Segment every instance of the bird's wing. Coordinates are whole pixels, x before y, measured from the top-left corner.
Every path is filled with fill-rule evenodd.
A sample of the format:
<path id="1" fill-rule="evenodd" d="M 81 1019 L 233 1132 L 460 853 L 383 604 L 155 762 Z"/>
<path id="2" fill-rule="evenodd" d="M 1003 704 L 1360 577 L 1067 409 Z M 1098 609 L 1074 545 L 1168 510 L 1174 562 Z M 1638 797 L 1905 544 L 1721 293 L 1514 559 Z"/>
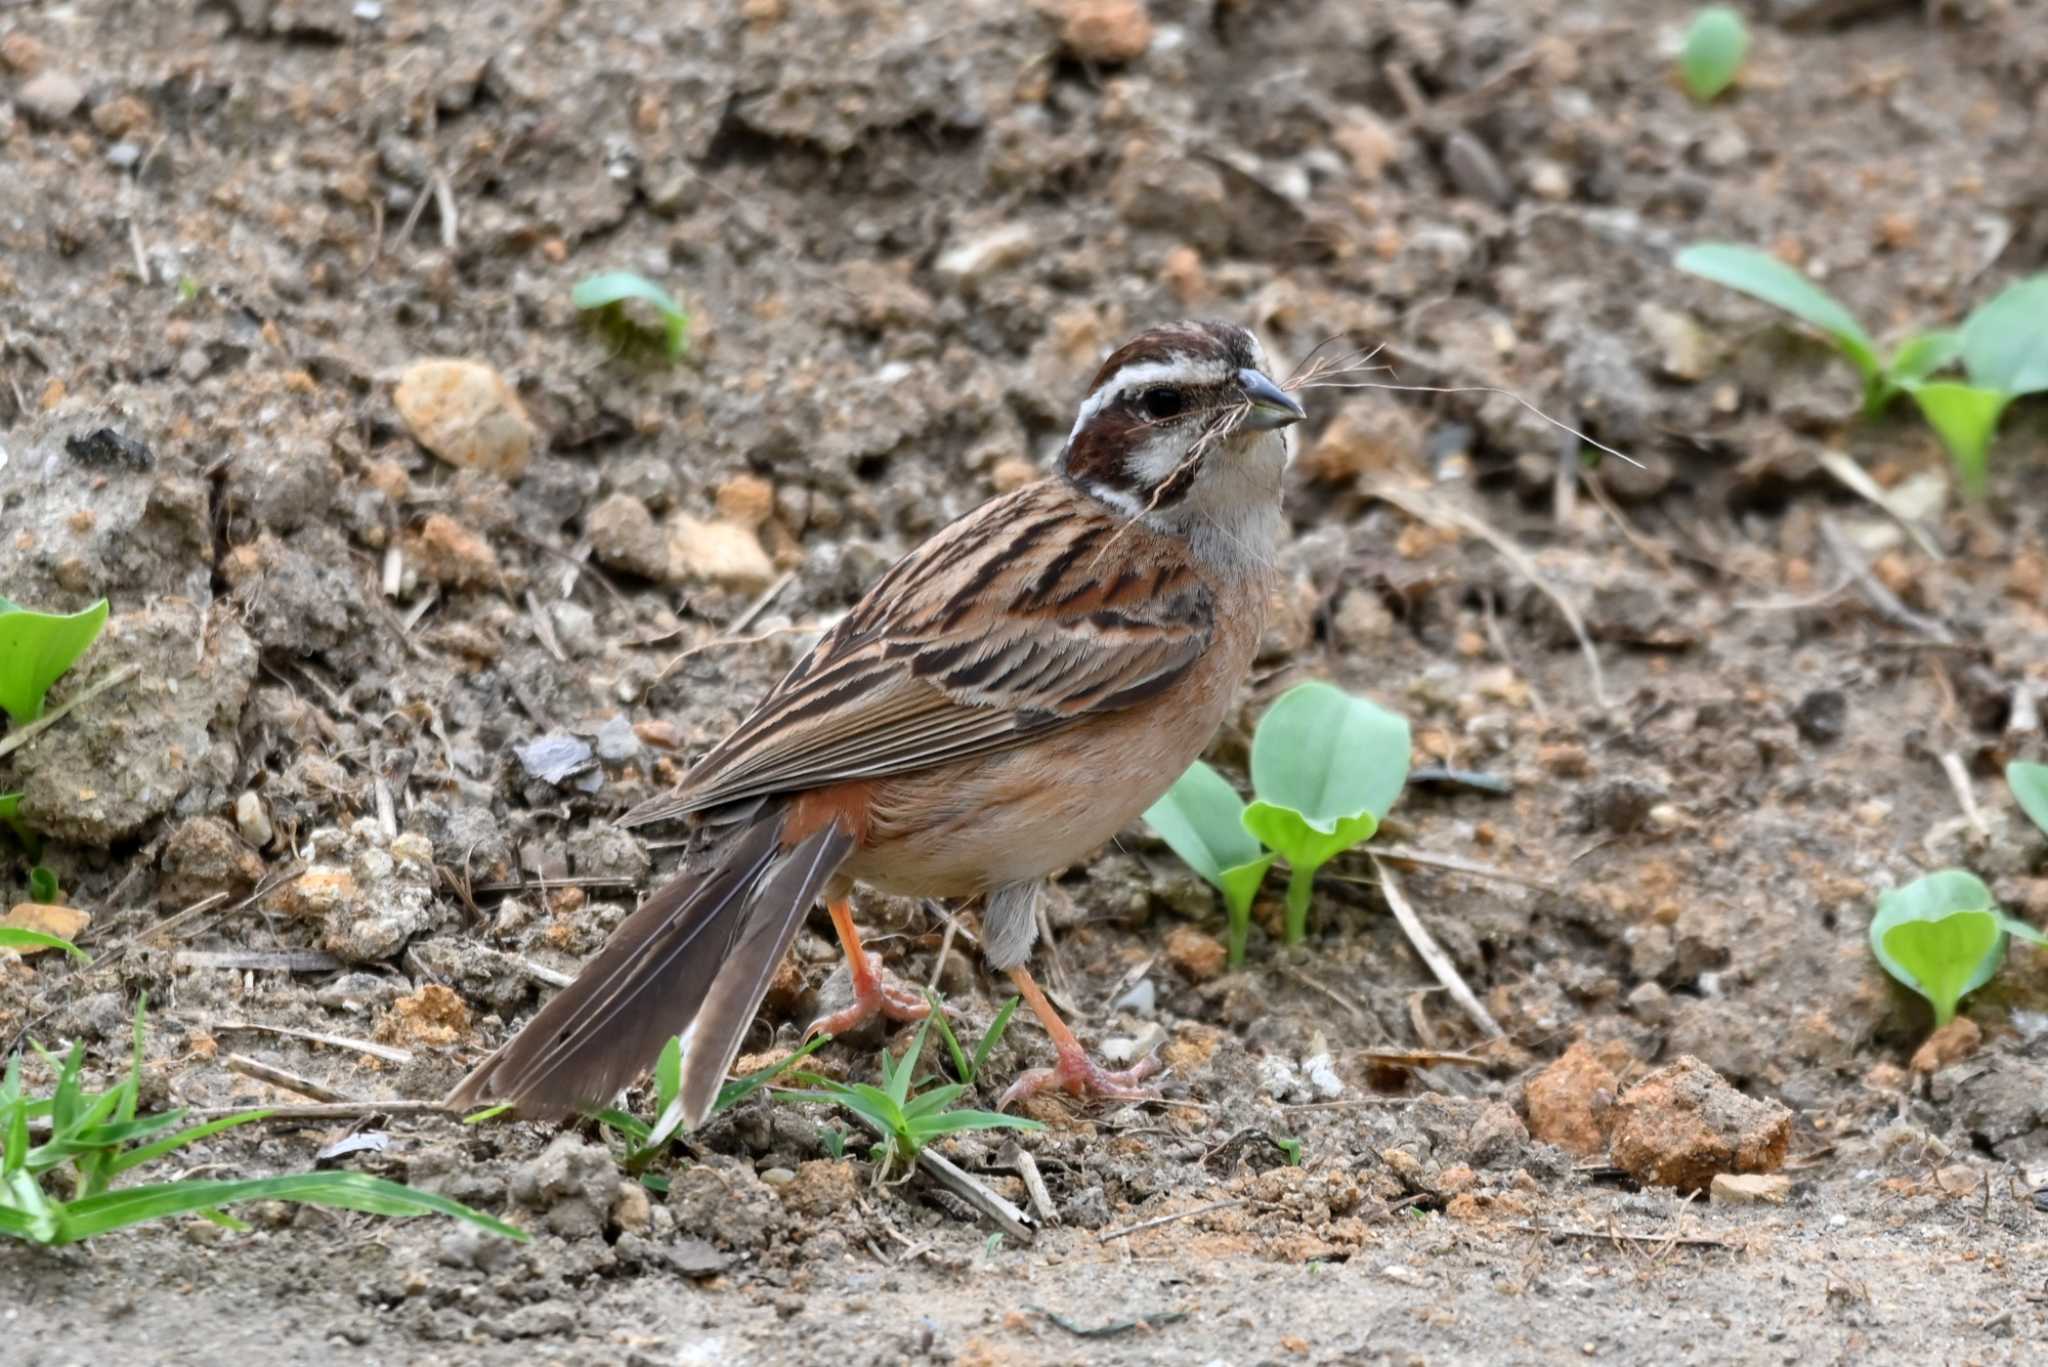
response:
<path id="1" fill-rule="evenodd" d="M 1202 657 L 1214 634 L 1212 589 L 1175 541 L 1124 519 L 1060 481 L 1045 481 L 985 505 L 947 528 L 894 566 L 731 735 L 705 755 L 676 791 L 635 807 L 623 824 L 644 824 L 759 796 L 898 774 L 1010 747 L 1089 718 L 1135 705 L 1169 688 Z"/>

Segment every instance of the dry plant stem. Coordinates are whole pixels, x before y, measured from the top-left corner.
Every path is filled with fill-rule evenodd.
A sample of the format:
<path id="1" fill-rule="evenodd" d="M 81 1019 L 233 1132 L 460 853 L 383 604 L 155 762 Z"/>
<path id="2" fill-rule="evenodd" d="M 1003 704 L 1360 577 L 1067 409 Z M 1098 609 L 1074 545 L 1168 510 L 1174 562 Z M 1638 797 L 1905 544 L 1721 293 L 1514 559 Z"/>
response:
<path id="1" fill-rule="evenodd" d="M 1402 891 L 1390 867 L 1375 856 L 1373 862 L 1380 875 L 1382 888 L 1393 914 L 1412 945 L 1440 983 L 1489 1039 L 1505 1038 L 1505 1032 L 1472 992 L 1450 959 L 1426 928 Z"/>
<path id="2" fill-rule="evenodd" d="M 323 951 L 311 950 L 258 951 L 248 950 L 179 950 L 173 956 L 174 967 L 212 971 L 309 973 L 336 971 L 344 966 L 339 958 Z"/>
<path id="3" fill-rule="evenodd" d="M 1371 495 L 1396 506 L 1422 522 L 1462 530 L 1485 541 L 1540 592 L 1553 602 L 1570 627 L 1588 665 L 1595 703 L 1603 708 L 1611 706 L 1604 685 L 1604 676 L 1595 647 L 1576 607 L 1542 577 L 1529 555 L 1513 541 L 1471 515 L 1401 489 L 1383 480 L 1369 491 Z"/>
<path id="4" fill-rule="evenodd" d="M 1006 1157 L 1024 1183 L 1033 1211 L 1044 1225 L 1060 1224 L 1060 1216 L 1033 1156 L 1029 1151 L 1012 1143 Z"/>
<path id="5" fill-rule="evenodd" d="M 1558 885 L 1549 881 L 1517 873 L 1495 866 L 1454 856 L 1426 851 L 1407 846 L 1374 844 L 1372 853 L 1382 858 L 1440 868 L 1484 879 L 1507 882 L 1546 892 L 1555 892 Z M 1340 879 L 1365 883 L 1364 879 Z"/>
<path id="6" fill-rule="evenodd" d="M 269 1112 L 262 1118 L 265 1123 L 284 1123 L 323 1120 L 355 1120 L 381 1116 L 391 1117 L 448 1114 L 446 1107 L 439 1101 L 390 1100 L 325 1103 L 275 1107 L 236 1106 L 192 1109 L 186 1113 L 189 1119 L 203 1120 L 247 1113 L 250 1109 Z"/>
<path id="7" fill-rule="evenodd" d="M 918 1150 L 915 1161 L 928 1175 L 987 1217 L 1007 1234 L 1026 1244 L 1031 1244 L 1035 1235 L 1030 1216 L 991 1188 L 926 1145 Z M 879 1138 L 887 1138 L 884 1132 L 866 1117 L 855 1113 L 853 1117 Z"/>
<path id="8" fill-rule="evenodd" d="M 231 1055 L 225 1060 L 228 1070 L 310 1098 L 316 1102 L 349 1103 L 352 1099 L 317 1082 L 279 1067 L 242 1055 Z"/>
<path id="9" fill-rule="evenodd" d="M 215 1032 L 258 1032 L 291 1038 L 357 1053 L 364 1053 L 399 1066 L 411 1063 L 414 1056 L 410 1051 L 375 1042 L 257 1022 L 229 1021 L 213 1024 L 210 1028 Z"/>
<path id="10" fill-rule="evenodd" d="M 1500 1226 L 1506 1230 L 1551 1236 L 1620 1242 L 1626 1241 L 1650 1244 L 1704 1247 L 1731 1250 L 1737 1247 L 1723 1240 L 1711 1237 L 1654 1234 L 1572 1227 L 1548 1227 L 1527 1222 Z"/>
<path id="11" fill-rule="evenodd" d="M 133 678 L 140 672 L 141 665 L 131 663 L 117 668 L 53 708 L 42 717 L 19 728 L 0 740 L 0 756 L 5 756 L 54 725 L 71 711 L 110 689 Z"/>
<path id="12" fill-rule="evenodd" d="M 1940 755 L 1940 763 L 1956 795 L 1963 814 L 1979 835 L 1989 836 L 1988 826 L 1976 800 L 1970 778 L 1961 756 L 1952 750 Z"/>
<path id="13" fill-rule="evenodd" d="M 1896 624 L 1944 644 L 1953 644 L 1953 636 L 1942 623 L 1922 616 L 1909 608 L 1875 577 L 1859 549 L 1850 541 L 1832 517 L 1823 516 L 1819 522 L 1820 531 L 1829 549 L 1852 577 L 1879 615 Z"/>
<path id="14" fill-rule="evenodd" d="M 1214 1202 L 1182 1211 L 1154 1218 L 1102 1234 L 1098 1238 L 1098 1243 L 1105 1243 L 1151 1229 L 1221 1210 L 1247 1204 L 1250 1198 L 1232 1198 Z"/>
<path id="15" fill-rule="evenodd" d="M 1843 486 L 1869 502 L 1892 519 L 1923 553 L 1936 562 L 1945 561 L 1945 555 L 1917 521 L 1900 511 L 1886 491 L 1874 481 L 1864 469 L 1845 453 L 1831 449 L 1823 449 L 1816 454 L 1817 462 Z"/>

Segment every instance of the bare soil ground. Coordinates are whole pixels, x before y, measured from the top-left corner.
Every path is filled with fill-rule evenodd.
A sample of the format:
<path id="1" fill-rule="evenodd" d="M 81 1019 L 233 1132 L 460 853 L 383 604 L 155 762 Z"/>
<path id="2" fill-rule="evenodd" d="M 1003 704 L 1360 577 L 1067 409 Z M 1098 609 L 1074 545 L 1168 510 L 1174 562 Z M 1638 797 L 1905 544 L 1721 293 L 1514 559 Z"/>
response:
<path id="1" fill-rule="evenodd" d="M 1061 878 L 1050 978 L 1097 1043 L 1166 1042 L 1164 1103 L 1068 1112 L 1027 1138 L 1061 1220 L 1024 1242 L 828 1149 L 828 1114 L 754 1098 L 695 1137 L 648 1203 L 593 1131 L 403 1115 L 251 1126 L 185 1155 L 206 1176 L 296 1171 L 351 1133 L 373 1145 L 334 1161 L 450 1193 L 536 1230 L 520 1248 L 444 1223 L 258 1209 L 253 1231 L 157 1226 L 60 1254 L 0 1247 L 0 1336 L 7 1361 L 1067 1362 L 2022 1361 L 2048 1329 L 2048 959 L 2025 949 L 1968 1006 L 1982 1043 L 1929 1072 L 1908 1067 L 1929 1018 L 1873 968 L 1863 930 L 1879 890 L 1948 863 L 1978 870 L 2015 915 L 2048 921 L 2048 858 L 1994 778 L 2008 757 L 2048 758 L 2048 414 L 2014 410 L 1983 507 L 1953 498 L 1939 446 L 1906 409 L 1860 424 L 1849 369 L 1757 307 L 1673 271 L 1672 250 L 1702 237 L 1760 243 L 1811 268 L 1882 335 L 1947 320 L 2048 257 L 2048 12 L 2032 0 L 1764 5 L 1742 88 L 1703 110 L 1670 79 L 1679 0 L 918 5 L 891 0 L 76 3 L 0 7 L 0 593 L 43 607 L 111 597 L 116 620 L 79 677 L 131 661 L 143 672 L 0 762 L 90 927 L 94 965 L 0 965 L 0 1042 L 80 1040 L 117 1068 L 135 995 L 149 992 L 151 1100 L 195 1107 L 303 1101 L 226 1067 L 240 1053 L 365 1101 L 436 1098 L 588 954 L 676 854 L 609 822 L 680 772 L 896 554 L 1052 456 L 1101 349 L 1154 319 L 1216 313 L 1259 328 L 1284 369 L 1329 336 L 1379 346 L 1401 383 L 1505 387 L 1646 463 L 1583 473 L 1576 444 L 1499 394 L 1316 390 L 1290 492 L 1292 586 L 1217 761 L 1237 773 L 1259 709 L 1300 677 L 1327 676 L 1411 717 L 1420 761 L 1507 779 L 1511 793 L 1418 782 L 1397 806 L 1400 842 L 1524 880 L 1401 864 L 1405 892 L 1507 1035 L 1489 1042 L 1410 950 L 1361 859 L 1331 869 L 1304 952 L 1257 931 L 1245 972 L 1216 972 L 1217 903 L 1142 832 Z M 1786 1205 L 1724 1205 L 1617 1178 L 1597 1129 L 1618 1091 L 1684 1054 L 1792 1113 Z M 407 365 L 470 357 L 504 377 L 526 415 L 497 434 L 518 479 L 430 456 L 393 401 Z M 603 268 L 666 281 L 695 316 L 688 359 L 666 366 L 578 319 L 569 288 Z M 977 1028 L 1002 996 L 931 908 L 872 900 L 861 911 L 898 975 L 937 984 Z M 757 1028 L 759 1058 L 787 1048 L 814 1013 L 834 956 L 821 915 Z M 1920 519 L 1919 540 L 1827 473 L 1831 452 L 1854 459 Z M 1021 1200 L 1003 1142 L 974 1139 L 949 1152 Z M 1528 1082 L 1579 1042 L 1560 1120 Z M 557 780 L 524 748 L 549 735 L 594 754 Z M 822 1065 L 869 1077 L 878 1040 L 834 1042 Z M 1044 1048 L 1021 1026 L 994 1059 L 998 1087 Z M 382 1057 L 248 1026 L 381 1042 Z M 1472 1055 L 1401 1071 L 1386 1050 Z M 1584 614 L 1582 650 L 1550 594 Z"/>

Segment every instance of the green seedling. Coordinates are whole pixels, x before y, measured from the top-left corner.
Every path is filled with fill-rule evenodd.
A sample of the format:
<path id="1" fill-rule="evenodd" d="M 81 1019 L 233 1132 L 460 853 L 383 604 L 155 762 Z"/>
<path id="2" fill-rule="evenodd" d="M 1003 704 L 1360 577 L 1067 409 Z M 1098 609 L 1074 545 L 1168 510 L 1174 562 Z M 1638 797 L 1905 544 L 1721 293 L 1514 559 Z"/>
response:
<path id="1" fill-rule="evenodd" d="M 802 1075 L 806 1090 L 777 1090 L 777 1099 L 839 1105 L 865 1121 L 882 1139 L 870 1148 L 878 1182 L 900 1166 L 907 1174 L 919 1151 L 939 1137 L 964 1131 L 993 1129 L 1042 1130 L 1040 1122 L 994 1112 L 945 1109 L 968 1090 L 967 1082 L 942 1084 L 913 1095 L 913 1080 L 932 1020 L 929 1016 L 920 1025 L 908 1050 L 897 1060 L 884 1051 L 881 1061 L 881 1086 L 859 1083 L 843 1083 L 811 1074 Z"/>
<path id="2" fill-rule="evenodd" d="M 2021 809 L 2044 835 L 2048 837 L 2048 764 L 2014 761 L 2006 767 L 2005 776 L 2009 787 Z"/>
<path id="3" fill-rule="evenodd" d="M 2048 945 L 2048 936 L 2001 913 L 1983 881 L 1963 870 L 1950 869 L 1929 874 L 1881 895 L 1868 934 L 1873 953 L 1892 977 L 1930 1002 L 1938 1029 L 1954 1019 L 1959 999 L 1987 983 L 2002 964 L 2012 935 L 2039 945 Z"/>
<path id="4" fill-rule="evenodd" d="M 37 949 L 56 949 L 64 952 L 82 963 L 90 963 L 90 956 L 69 940 L 52 934 L 20 927 L 0 926 L 0 949 L 16 950 Z"/>
<path id="5" fill-rule="evenodd" d="M 1797 270 L 1764 251 L 1733 244 L 1697 244 L 1678 253 L 1677 267 L 1774 305 L 1827 334 L 1863 379 L 1865 417 L 1876 417 L 1899 393 L 1909 393 L 1948 451 L 1965 491 L 1975 498 L 1984 492 L 1988 467 L 1988 449 L 2004 411 L 2016 398 L 2048 390 L 2048 274 L 2020 280 L 1974 311 L 1960 329 L 1937 329 L 1908 336 L 1884 362 L 1876 344 L 1844 306 Z M 1939 379 L 1940 373 L 1960 363 L 1965 379 Z"/>
<path id="6" fill-rule="evenodd" d="M 19 805 L 23 795 L 19 793 L 0 794 L 0 826 L 11 832 L 24 848 L 30 851 L 32 858 L 39 852 L 39 841 L 19 816 Z"/>
<path id="7" fill-rule="evenodd" d="M 637 301 L 650 307 L 658 317 L 663 352 L 671 363 L 680 358 L 687 349 L 689 316 L 666 289 L 632 272 L 614 271 L 587 277 L 572 287 L 571 302 L 580 311 L 598 313 L 603 324 L 614 330 L 637 327 L 626 318 L 625 307 L 629 301 Z"/>
<path id="8" fill-rule="evenodd" d="M 1246 805 L 1228 781 L 1205 763 L 1197 760 L 1162 798 L 1143 814 L 1147 824 L 1192 870 L 1222 893 L 1227 907 L 1229 965 L 1239 967 L 1244 959 L 1253 900 L 1278 855 L 1266 853 L 1244 824 Z"/>
<path id="9" fill-rule="evenodd" d="M 0 597 L 0 705 L 18 726 L 39 718 L 48 689 L 90 647 L 103 628 L 108 615 L 108 603 L 104 598 L 78 613 L 62 615 L 32 611 Z"/>
<path id="10" fill-rule="evenodd" d="M 668 1179 L 642 1171 L 666 1150 L 675 1126 L 662 1124 L 671 1113 L 680 1114 L 678 1102 L 681 1086 L 681 1039 L 671 1037 L 659 1055 L 653 1073 L 655 1088 L 655 1122 L 647 1122 L 618 1107 L 605 1108 L 594 1115 L 600 1125 L 618 1135 L 626 1146 L 620 1163 L 652 1191 L 667 1192 Z M 772 1067 L 724 1083 L 710 1113 L 718 1115 L 735 1106 L 763 1086 L 783 1075 L 830 1040 L 830 1035 L 818 1035 Z M 506 1109 L 494 1106 L 489 1114 Z M 483 1114 L 469 1119 L 489 1118 Z"/>
<path id="11" fill-rule="evenodd" d="M 1284 1157 L 1288 1166 L 1301 1167 L 1304 1154 L 1304 1141 L 1297 1137 L 1269 1134 L 1268 1138 L 1280 1151 Z"/>
<path id="12" fill-rule="evenodd" d="M 1687 30 L 1679 59 L 1679 71 L 1682 83 L 1690 96 L 1699 103 L 1709 103 L 1734 83 L 1750 47 L 1750 34 L 1742 17 L 1734 9 L 1717 5 L 1701 10 Z"/>
<path id="13" fill-rule="evenodd" d="M 84 1044 L 76 1042 L 62 1059 L 37 1048 L 58 1078 L 51 1096 L 28 1097 L 18 1054 L 10 1059 L 0 1083 L 0 1234 L 44 1245 L 68 1244 L 159 1218 L 195 1214 L 235 1230 L 248 1228 L 222 1210 L 228 1205 L 255 1200 L 277 1200 L 393 1216 L 436 1213 L 465 1220 L 495 1235 L 525 1241 L 524 1231 L 447 1198 L 358 1173 L 314 1172 L 244 1180 L 178 1180 L 118 1188 L 113 1184 L 124 1175 L 208 1137 L 268 1116 L 265 1110 L 243 1112 L 177 1130 L 184 1110 L 138 1116 L 143 1046 L 143 1004 L 139 999 L 134 1019 L 132 1064 L 120 1084 L 95 1095 L 83 1086 Z M 31 1144 L 31 1122 L 47 1122 L 49 1137 Z M 52 1187 L 64 1187 L 69 1197 L 53 1195 Z"/>
<path id="14" fill-rule="evenodd" d="M 971 1057 L 967 1054 L 951 1027 L 942 1002 L 936 993 L 927 988 L 926 997 L 931 1009 L 930 1019 L 935 1021 L 953 1063 L 957 1080 L 971 1087 L 976 1083 L 988 1059 L 1005 1033 L 1021 1001 L 1020 997 L 1012 997 L 1001 1008 L 978 1042 Z"/>
<path id="15" fill-rule="evenodd" d="M 1329 859 L 1371 838 L 1405 783 L 1410 761 L 1410 732 L 1406 720 L 1367 700 L 1354 697 L 1324 682 L 1300 684 L 1276 701 L 1259 722 L 1252 747 L 1251 768 L 1256 799 L 1242 816 L 1245 829 L 1288 861 L 1290 871 L 1286 897 L 1286 943 L 1298 945 L 1305 937 L 1313 878 Z"/>
<path id="16" fill-rule="evenodd" d="M 44 866 L 38 865 L 31 868 L 28 880 L 29 898 L 31 902 L 43 905 L 59 905 L 61 901 L 61 888 L 56 873 Z"/>

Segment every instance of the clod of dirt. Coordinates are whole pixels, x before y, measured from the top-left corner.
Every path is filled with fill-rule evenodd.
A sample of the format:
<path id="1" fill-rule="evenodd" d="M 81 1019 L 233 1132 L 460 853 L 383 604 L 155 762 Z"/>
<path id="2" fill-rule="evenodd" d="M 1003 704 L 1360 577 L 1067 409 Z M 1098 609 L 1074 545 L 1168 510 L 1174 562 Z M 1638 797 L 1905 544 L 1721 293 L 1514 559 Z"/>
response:
<path id="1" fill-rule="evenodd" d="M 1068 52 L 1081 61 L 1104 65 L 1118 65 L 1130 62 L 1143 55 L 1152 39 L 1152 24 L 1144 0 L 1067 0 L 1060 6 L 1061 40 Z"/>
<path id="2" fill-rule="evenodd" d="M 785 1208 L 794 1215 L 807 1220 L 819 1220 L 851 1207 L 859 1200 L 861 1183 L 851 1160 L 812 1160 L 800 1163 L 790 1180 L 780 1185 L 779 1194 Z"/>
<path id="3" fill-rule="evenodd" d="M 730 1158 L 717 1157 L 689 1167 L 673 1179 L 668 1203 L 681 1234 L 697 1236 L 736 1250 L 757 1250 L 766 1248 L 774 1236 L 787 1226 L 789 1217 L 777 1192 L 759 1179 L 750 1165 Z"/>
<path id="4" fill-rule="evenodd" d="M 1576 1041 L 1565 1053 L 1527 1081 L 1524 1090 L 1524 1104 L 1531 1136 L 1584 1158 L 1605 1151 L 1614 1115 L 1614 1103 L 1620 1085 L 1615 1074 L 1587 1041 Z"/>
<path id="5" fill-rule="evenodd" d="M 338 531 L 327 527 L 302 528 L 288 543 L 264 531 L 255 541 L 231 548 L 220 566 L 245 625 L 265 649 L 297 656 L 334 651 L 353 638 L 368 614 L 359 577 L 353 573 L 348 544 Z"/>
<path id="6" fill-rule="evenodd" d="M 515 1170 L 510 1185 L 512 1199 L 519 1204 L 541 1212 L 541 1225 L 550 1232 L 567 1239 L 599 1238 L 604 1232 L 622 1181 L 610 1154 L 602 1145 L 590 1143 L 572 1134 L 558 1136 L 540 1156 Z"/>
<path id="7" fill-rule="evenodd" d="M 72 939 L 90 923 L 91 915 L 81 910 L 65 906 L 39 903 L 21 903 L 14 905 L 5 916 L 0 918 L 0 927 L 29 930 L 57 936 L 68 940 Z M 24 946 L 16 952 L 25 957 L 47 952 L 48 946 Z"/>
<path id="8" fill-rule="evenodd" d="M 255 672 L 257 649 L 230 613 L 207 611 L 191 601 L 165 596 L 139 611 L 113 617 L 87 662 L 93 675 L 132 663 L 140 668 L 135 677 L 93 700 L 19 752 L 12 781 L 0 777 L 0 788 L 20 786 L 20 816 L 30 827 L 59 840 L 101 848 L 132 834 L 186 800 L 189 808 L 224 806 L 237 762 L 236 727 Z"/>
<path id="9" fill-rule="evenodd" d="M 658 582 L 668 579 L 670 564 L 668 541 L 645 503 L 631 494 L 615 493 L 588 510 L 583 523 L 596 557 L 605 567 Z"/>
<path id="10" fill-rule="evenodd" d="M 1791 1131 L 1792 1113 L 1778 1102 L 1747 1097 L 1689 1054 L 1630 1087 L 1617 1104 L 1611 1144 L 1611 1160 L 1638 1181 L 1694 1193 L 1707 1188 L 1716 1173 L 1773 1172 L 1783 1163 Z"/>
<path id="11" fill-rule="evenodd" d="M 705 521 L 680 513 L 668 523 L 669 577 L 704 579 L 718 586 L 752 593 L 766 587 L 773 579 L 776 569 L 754 530 L 730 521 Z"/>
<path id="12" fill-rule="evenodd" d="M 1842 691 L 1834 689 L 1819 689 L 1807 693 L 1793 708 L 1792 719 L 1803 738 L 1815 744 L 1827 744 L 1839 739 L 1845 731 L 1848 707 L 1846 695 Z"/>
<path id="13" fill-rule="evenodd" d="M 464 999 L 451 988 L 438 984 L 426 984 L 418 992 L 395 999 L 389 1011 L 379 1018 L 375 1032 L 379 1039 L 388 1042 L 443 1047 L 455 1044 L 468 1034 L 471 1022 L 470 1010 Z"/>
<path id="14" fill-rule="evenodd" d="M 285 913 L 323 924 L 322 947 L 350 963 L 378 962 L 394 955 L 411 937 L 437 924 L 443 915 L 433 896 L 432 843 L 417 833 L 402 833 L 386 845 L 379 823 L 366 817 L 344 831 L 330 827 L 312 833 L 315 862 L 297 879 L 279 889 L 272 902 Z"/>
<path id="15" fill-rule="evenodd" d="M 406 539 L 407 558 L 426 577 L 447 587 L 462 588 L 489 583 L 499 575 L 497 558 L 489 543 L 478 534 L 445 514 L 436 513 L 427 517 L 418 530 Z"/>
<path id="16" fill-rule="evenodd" d="M 720 518 L 758 532 L 775 512 L 777 494 L 773 484 L 757 475 L 743 474 L 732 478 L 719 486 L 713 498 Z"/>
<path id="17" fill-rule="evenodd" d="M 449 464 L 484 470 L 516 481 L 528 468 L 537 435 L 521 401 L 508 383 L 491 367 L 466 360 L 430 359 L 416 362 L 405 371 L 393 394 L 394 403 L 410 431 L 423 446 Z"/>
<path id="18" fill-rule="evenodd" d="M 237 895 L 255 886 L 264 876 L 265 866 L 261 858 L 244 844 L 234 828 L 218 817 L 201 816 L 186 821 L 170 834 L 160 858 L 159 902 L 168 907 L 184 906 L 220 891 Z"/>
<path id="19" fill-rule="evenodd" d="M 1968 1057 L 1976 1051 L 1982 1041 L 1982 1030 L 1971 1018 L 1959 1016 L 1933 1032 L 1912 1055 L 1911 1066 L 1914 1071 L 1930 1074 Z"/>
<path id="20" fill-rule="evenodd" d="M 1189 926 L 1176 926 L 1166 937 L 1164 949 L 1169 962 L 1191 981 L 1201 982 L 1216 978 L 1227 965 L 1227 948 L 1214 937 Z"/>
<path id="21" fill-rule="evenodd" d="M 59 124 L 69 119 L 85 101 L 86 93 L 83 83 L 67 73 L 53 70 L 43 72 L 21 85 L 13 97 L 15 105 L 32 120 L 47 126 Z"/>
<path id="22" fill-rule="evenodd" d="M 1783 1174 L 1738 1174 L 1718 1173 L 1712 1178 L 1709 1191 L 1710 1199 L 1716 1204 L 1783 1204 L 1790 1194 L 1791 1178 Z"/>
<path id="23" fill-rule="evenodd" d="M 1955 1124 L 1996 1157 L 2009 1162 L 2037 1164 L 2048 1155 L 2048 1068 L 2031 1060 L 1993 1051 L 1981 1055 L 1971 1066 L 1936 1073 L 1929 1083 L 1929 1095 L 1934 1102 L 1951 1108 Z"/>

